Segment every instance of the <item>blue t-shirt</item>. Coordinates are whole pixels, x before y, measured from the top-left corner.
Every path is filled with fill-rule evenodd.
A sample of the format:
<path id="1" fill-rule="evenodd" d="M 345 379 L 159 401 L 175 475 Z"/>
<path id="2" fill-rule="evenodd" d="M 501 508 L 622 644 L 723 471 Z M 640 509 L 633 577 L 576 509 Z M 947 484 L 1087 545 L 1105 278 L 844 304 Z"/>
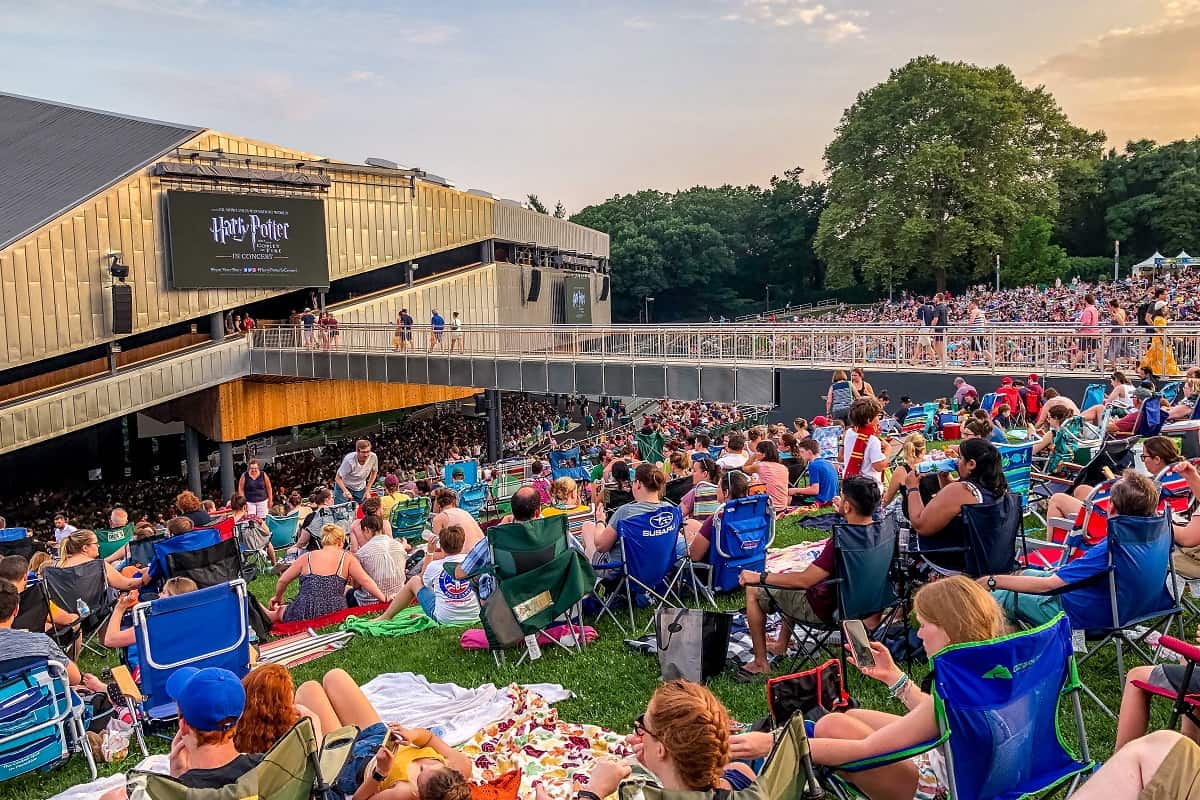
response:
<path id="1" fill-rule="evenodd" d="M 1074 628 L 1090 626 L 1111 627 L 1110 599 L 1108 583 L 1103 580 L 1065 593 L 1060 596 L 1063 608 Z M 1105 538 L 1076 559 L 1069 562 L 1057 571 L 1057 575 L 1066 583 L 1072 583 L 1090 578 L 1107 570 L 1108 552 L 1108 542 Z"/>
<path id="2" fill-rule="evenodd" d="M 830 503 L 838 491 L 838 476 L 837 471 L 832 463 L 822 458 L 812 459 L 808 466 L 808 475 L 809 485 L 819 485 L 819 492 L 812 498 L 819 503 Z"/>
<path id="3" fill-rule="evenodd" d="M 990 437 L 990 441 L 995 444 L 1008 444 L 1008 439 L 1003 429 L 994 423 L 993 424 L 992 433 Z"/>
<path id="4" fill-rule="evenodd" d="M 432 327 L 435 332 L 441 332 L 444 328 L 445 321 L 441 315 L 434 313 L 431 318 L 431 323 Z"/>

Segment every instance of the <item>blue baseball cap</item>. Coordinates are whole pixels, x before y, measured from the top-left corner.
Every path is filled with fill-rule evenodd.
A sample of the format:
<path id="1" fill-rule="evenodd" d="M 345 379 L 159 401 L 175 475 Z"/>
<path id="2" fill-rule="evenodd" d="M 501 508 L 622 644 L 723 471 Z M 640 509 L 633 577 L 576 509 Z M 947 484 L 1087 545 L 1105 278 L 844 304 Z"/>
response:
<path id="1" fill-rule="evenodd" d="M 206 732 L 225 731 L 236 725 L 244 710 L 246 697 L 241 681 L 233 672 L 220 668 L 205 668 L 183 667 L 170 676 L 166 685 L 167 694 L 178 704 L 180 716 L 195 730 Z"/>

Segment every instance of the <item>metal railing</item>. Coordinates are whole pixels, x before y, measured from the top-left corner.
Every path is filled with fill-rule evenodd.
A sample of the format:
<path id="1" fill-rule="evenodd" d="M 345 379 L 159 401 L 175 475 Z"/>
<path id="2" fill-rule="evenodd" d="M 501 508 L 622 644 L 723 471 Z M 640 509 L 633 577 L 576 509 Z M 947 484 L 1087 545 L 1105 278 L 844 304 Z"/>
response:
<path id="1" fill-rule="evenodd" d="M 866 325 L 765 326 L 757 325 L 526 326 L 470 326 L 455 334 L 447 329 L 438 336 L 426 325 L 413 326 L 411 341 L 399 337 L 391 325 L 343 324 L 335 336 L 290 326 L 265 326 L 249 332 L 252 349 L 299 350 L 559 360 L 564 361 L 620 361 L 686 365 L 807 366 L 817 368 L 845 368 L 856 365 L 879 371 L 947 369 L 968 372 L 1001 373 L 1097 374 L 1115 367 L 1134 367 L 1146 353 L 1152 341 L 1158 340 L 1170 350 L 1180 371 L 1200 362 L 1200 326 L 1180 326 L 1153 336 L 1139 328 L 1127 328 L 1121 333 L 1082 334 L 1075 325 L 993 325 L 983 328 L 951 326 L 938 333 L 926 333 L 914 326 Z M 1156 375 L 1171 374 L 1168 361 L 1153 364 Z"/>

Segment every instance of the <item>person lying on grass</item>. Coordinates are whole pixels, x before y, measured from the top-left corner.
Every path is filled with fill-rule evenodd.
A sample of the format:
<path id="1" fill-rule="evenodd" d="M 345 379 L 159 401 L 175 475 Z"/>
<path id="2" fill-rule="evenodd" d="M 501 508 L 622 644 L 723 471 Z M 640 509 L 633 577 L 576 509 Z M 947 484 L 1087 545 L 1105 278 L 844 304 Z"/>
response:
<path id="1" fill-rule="evenodd" d="M 811 565 L 801 572 L 783 573 L 763 573 L 743 569 L 738 579 L 746 589 L 746 616 L 752 642 L 754 659 L 738 670 L 735 680 L 748 683 L 769 672 L 768 652 L 777 655 L 786 654 L 791 638 L 791 620 L 814 622 L 828 622 L 833 619 L 836 601 L 835 589 L 828 581 L 834 570 L 834 549 L 828 542 Z M 855 475 L 846 479 L 843 484 L 839 510 L 848 525 L 868 526 L 874 523 L 873 516 L 879 505 L 881 494 L 879 483 L 869 476 Z M 769 644 L 766 635 L 766 616 L 775 607 L 783 613 L 779 637 Z"/>

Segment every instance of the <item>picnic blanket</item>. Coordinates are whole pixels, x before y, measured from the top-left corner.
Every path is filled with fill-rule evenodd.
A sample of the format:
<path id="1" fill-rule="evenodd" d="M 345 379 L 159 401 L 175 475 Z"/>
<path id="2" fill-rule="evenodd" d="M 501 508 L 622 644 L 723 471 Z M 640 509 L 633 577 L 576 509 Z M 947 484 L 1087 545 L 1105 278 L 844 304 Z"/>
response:
<path id="1" fill-rule="evenodd" d="M 396 722 L 408 727 L 423 727 L 436 730 L 442 739 L 455 747 L 470 739 L 483 727 L 512 717 L 516 701 L 511 694 L 516 685 L 500 689 L 490 682 L 472 690 L 452 683 L 430 683 L 425 677 L 409 672 L 380 674 L 362 686 L 363 692 L 385 722 Z M 557 684 L 529 684 L 522 688 L 534 691 L 549 704 L 570 698 L 574 695 Z"/>
<path id="2" fill-rule="evenodd" d="M 127 777 L 125 773 L 120 772 L 91 781 L 73 786 L 50 798 L 50 800 L 97 800 L 106 792 L 125 786 Z M 135 770 L 146 771 L 164 774 L 169 774 L 169 763 L 167 755 L 151 755 L 137 764 Z"/>
<path id="3" fill-rule="evenodd" d="M 738 613 L 733 616 L 727 653 L 727 662 L 730 666 L 738 667 L 753 661 L 753 649 L 748 627 L 744 614 Z M 653 632 L 639 638 L 622 640 L 625 645 L 643 654 L 656 655 L 657 651 L 656 636 Z M 790 645 L 789 656 L 798 655 L 802 643 L 798 640 L 804 639 L 803 645 L 807 650 L 811 648 L 806 636 L 801 632 L 796 632 Z M 780 616 L 776 613 L 767 615 L 766 628 L 768 638 L 773 638 L 777 635 L 780 625 Z"/>
<path id="4" fill-rule="evenodd" d="M 783 548 L 769 550 L 766 560 L 766 571 L 774 573 L 801 572 L 814 562 L 828 542 L 828 538 L 813 542 L 803 542 Z"/>
<path id="5" fill-rule="evenodd" d="M 504 691 L 513 704 L 511 713 L 503 719 L 485 726 L 459 749 L 473 760 L 475 779 L 492 780 L 514 769 L 520 769 L 522 776 L 519 797 L 533 797 L 539 786 L 552 798 L 572 798 L 572 781 L 577 773 L 587 773 L 596 760 L 606 757 L 628 758 L 634 753 L 621 734 L 591 725 L 566 723 L 560 720 L 556 709 L 540 694 L 514 684 Z"/>
<path id="6" fill-rule="evenodd" d="M 402 610 L 389 620 L 353 617 L 342 623 L 341 629 L 367 636 L 378 637 L 395 637 L 405 635 L 441 626 L 438 622 L 425 614 L 420 606 L 411 606 Z"/>
<path id="7" fill-rule="evenodd" d="M 311 629 L 318 629 L 339 624 L 348 618 L 354 616 L 382 613 L 388 608 L 388 603 L 377 603 L 372 605 L 353 607 L 312 619 L 289 622 L 276 622 L 271 629 L 271 635 L 289 635 L 302 632 Z"/>

